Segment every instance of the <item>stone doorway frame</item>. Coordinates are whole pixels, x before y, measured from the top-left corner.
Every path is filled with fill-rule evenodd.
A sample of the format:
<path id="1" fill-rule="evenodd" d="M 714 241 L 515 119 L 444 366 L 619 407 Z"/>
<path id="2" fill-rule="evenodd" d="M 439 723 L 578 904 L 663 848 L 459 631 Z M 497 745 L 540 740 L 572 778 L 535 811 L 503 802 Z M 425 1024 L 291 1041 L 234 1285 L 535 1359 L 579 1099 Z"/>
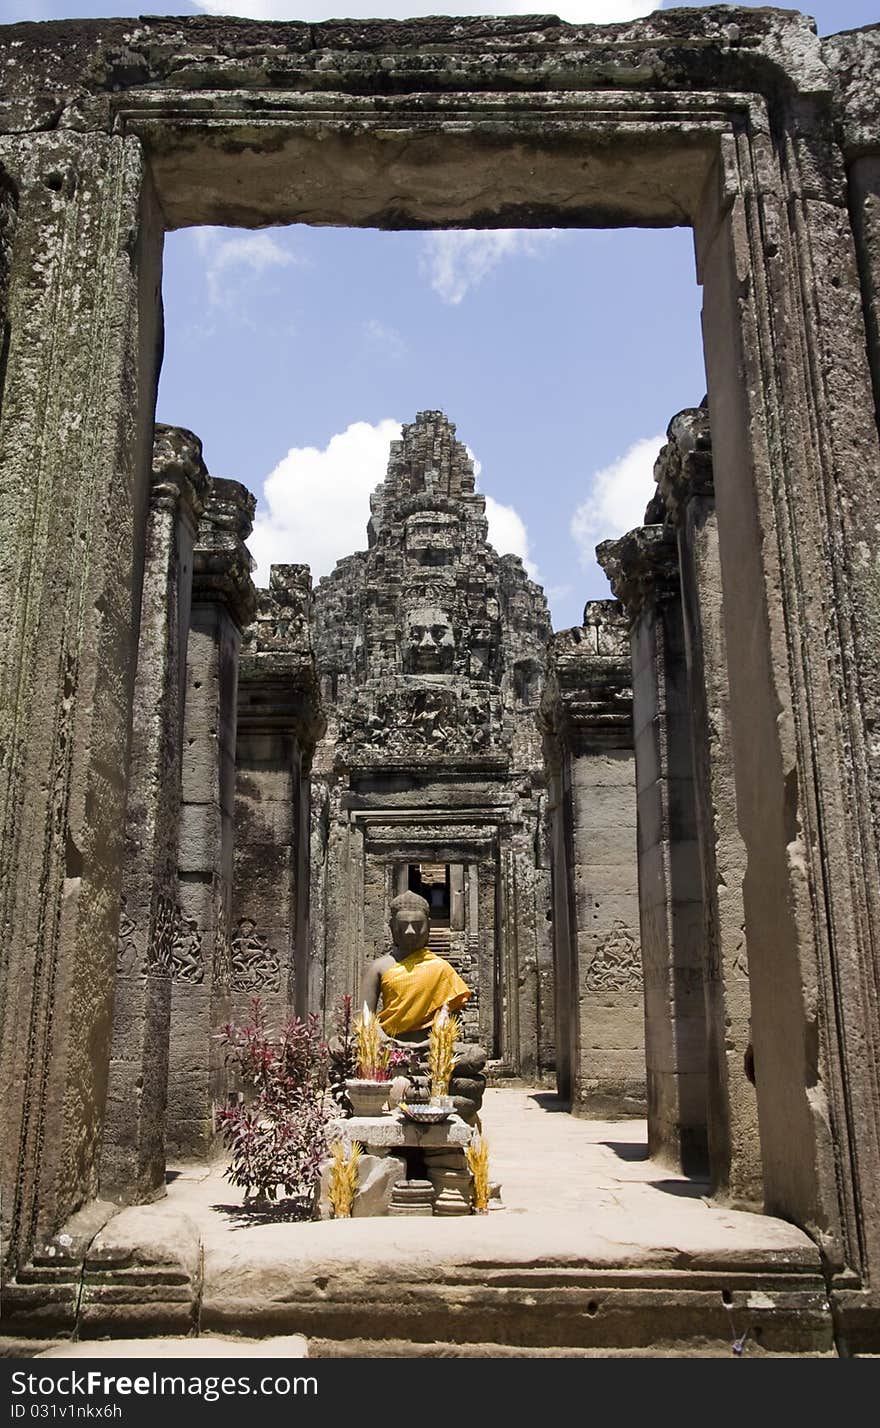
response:
<path id="1" fill-rule="evenodd" d="M 224 21 L 111 22 L 79 27 L 29 26 L 31 88 L 12 89 L 0 142 L 0 206 L 13 231 L 9 269 L 0 274 L 9 328 L 0 438 L 0 474 L 10 536 L 1 574 L 18 598 L 2 640 L 2 667 L 13 693 L 4 825 L 7 1015 L 20 1034 L 3 1038 L 2 1079 L 10 1128 L 4 1152 L 4 1237 L 15 1262 L 94 1192 L 112 1008 L 126 760 L 151 432 L 158 367 L 162 230 L 192 224 L 308 221 L 382 227 L 693 225 L 701 280 L 740 823 L 750 862 L 745 888 L 766 1208 L 811 1230 L 841 1293 L 880 1311 L 880 1143 L 874 1070 L 880 1059 L 876 977 L 878 768 L 870 760 L 878 712 L 875 573 L 878 490 L 862 474 L 877 467 L 877 436 L 844 152 L 834 134 L 830 76 L 801 18 L 728 11 L 663 13 L 630 27 L 576 27 L 490 21 L 273 26 Z"/>

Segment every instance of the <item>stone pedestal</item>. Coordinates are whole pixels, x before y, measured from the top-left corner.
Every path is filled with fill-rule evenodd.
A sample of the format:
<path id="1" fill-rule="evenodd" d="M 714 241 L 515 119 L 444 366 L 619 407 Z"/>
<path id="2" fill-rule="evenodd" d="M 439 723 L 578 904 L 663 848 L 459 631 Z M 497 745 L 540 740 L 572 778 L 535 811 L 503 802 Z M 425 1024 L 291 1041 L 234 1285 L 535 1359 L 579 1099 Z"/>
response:
<path id="1" fill-rule="evenodd" d="M 644 988 L 649 1154 L 687 1172 L 705 1169 L 707 1153 L 707 1094 L 705 1012 L 703 981 L 703 916 L 701 870 L 696 825 L 689 699 L 677 551 L 673 533 L 662 525 L 648 525 L 598 547 L 597 554 L 631 620 L 634 734 L 637 796 L 639 899 Z"/>
<path id="2" fill-rule="evenodd" d="M 421 1125 L 390 1114 L 382 1116 L 355 1116 L 330 1122 L 327 1132 L 329 1144 L 341 1140 L 361 1143 L 368 1161 L 361 1186 L 365 1193 L 359 1205 L 356 1197 L 353 1213 L 381 1215 L 469 1215 L 471 1211 L 471 1179 L 463 1152 L 477 1133 L 454 1113 L 447 1121 L 432 1125 Z M 401 1164 L 399 1156 L 404 1148 L 421 1151 L 428 1179 L 396 1179 L 389 1197 L 384 1191 L 390 1177 L 377 1174 L 375 1158 L 387 1158 Z M 382 1182 L 380 1194 L 367 1181 Z"/>
<path id="3" fill-rule="evenodd" d="M 615 601 L 596 601 L 585 606 L 583 626 L 556 634 L 551 642 L 546 683 L 540 710 L 549 778 L 557 1030 L 557 1087 L 574 1111 L 597 1114 L 643 1114 L 645 1102 L 644 1013 L 639 928 L 635 773 L 633 749 L 631 668 L 628 624 L 622 608 Z"/>
<path id="4" fill-rule="evenodd" d="M 183 687 L 190 613 L 194 536 L 210 481 L 197 438 L 183 429 L 159 426 L 155 436 L 134 701 L 113 1031 L 101 1169 L 101 1194 L 125 1203 L 146 1199 L 165 1188 L 165 1137 L 172 972 L 184 930 L 178 900 L 177 861 L 178 849 Z"/>
<path id="5" fill-rule="evenodd" d="M 243 543 L 252 527 L 255 498 L 236 481 L 215 480 L 200 524 L 195 548 L 191 626 L 188 644 L 179 857 L 179 893 L 185 934 L 173 969 L 167 1136 L 168 1153 L 178 1158 L 208 1157 L 214 1146 L 214 1107 L 224 1100 L 226 1080 L 222 1053 L 215 1034 L 229 1018 L 231 978 L 230 923 L 231 919 L 238 658 L 242 627 L 254 617 L 255 595 L 250 575 L 250 557 Z"/>
<path id="6" fill-rule="evenodd" d="M 401 1179 L 395 1182 L 387 1212 L 388 1216 L 414 1216 L 431 1217 L 435 1212 L 435 1191 L 431 1181 Z"/>

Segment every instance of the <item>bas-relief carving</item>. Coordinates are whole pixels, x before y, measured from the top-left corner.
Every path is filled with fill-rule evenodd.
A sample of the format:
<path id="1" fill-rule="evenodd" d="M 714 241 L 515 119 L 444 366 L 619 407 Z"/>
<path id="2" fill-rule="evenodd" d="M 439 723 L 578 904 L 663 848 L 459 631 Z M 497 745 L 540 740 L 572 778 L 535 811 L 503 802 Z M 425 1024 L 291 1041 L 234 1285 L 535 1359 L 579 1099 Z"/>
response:
<path id="1" fill-rule="evenodd" d="M 340 717 L 338 728 L 339 745 L 362 758 L 371 751 L 378 759 L 413 755 L 480 752 L 489 746 L 493 709 L 490 700 L 462 699 L 454 688 L 418 685 L 393 690 L 365 693 L 357 691 Z"/>
<path id="2" fill-rule="evenodd" d="M 640 947 L 623 921 L 617 919 L 598 947 L 589 965 L 585 979 L 585 989 L 595 992 L 624 992 L 641 990 L 643 984 Z"/>
<path id="3" fill-rule="evenodd" d="M 128 912 L 124 893 L 120 902 L 120 919 L 117 949 L 117 973 L 126 976 L 131 975 L 136 969 L 138 957 L 136 941 L 137 926 Z"/>
<path id="4" fill-rule="evenodd" d="M 225 897 L 221 895 L 218 904 L 213 943 L 212 966 L 213 987 L 221 990 L 229 989 L 231 981 L 231 953 L 229 921 Z"/>
<path id="5" fill-rule="evenodd" d="M 153 923 L 153 935 L 147 944 L 146 971 L 149 976 L 170 976 L 174 965 L 174 952 L 180 911 L 174 902 L 166 895 L 161 893 L 157 895 Z"/>
<path id="6" fill-rule="evenodd" d="M 148 943 L 146 952 L 139 958 L 137 925 L 130 915 L 123 895 L 121 905 L 117 960 L 118 975 L 130 976 L 136 973 L 143 977 L 171 977 L 176 980 L 197 983 L 203 981 L 202 936 L 195 920 L 187 917 L 179 906 L 165 894 L 159 894 L 156 899 L 152 938 Z"/>
<path id="7" fill-rule="evenodd" d="M 231 986 L 233 991 L 257 994 L 263 992 L 277 993 L 280 989 L 280 955 L 264 935 L 258 932 L 256 923 L 252 918 L 242 917 L 236 925 L 231 940 Z"/>
<path id="8" fill-rule="evenodd" d="M 186 917 L 178 907 L 172 951 L 172 975 L 176 980 L 197 983 L 202 982 L 204 977 L 204 966 L 202 954 L 202 935 L 195 920 Z"/>

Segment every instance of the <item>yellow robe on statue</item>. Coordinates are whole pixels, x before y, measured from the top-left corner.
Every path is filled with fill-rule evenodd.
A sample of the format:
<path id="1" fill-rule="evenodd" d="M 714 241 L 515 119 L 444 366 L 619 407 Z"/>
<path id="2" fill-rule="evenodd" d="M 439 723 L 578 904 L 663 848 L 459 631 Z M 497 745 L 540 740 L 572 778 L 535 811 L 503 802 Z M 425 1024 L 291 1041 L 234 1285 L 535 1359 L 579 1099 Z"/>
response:
<path id="1" fill-rule="evenodd" d="M 471 994 L 469 987 L 447 961 L 425 947 L 408 955 L 381 975 L 382 1008 L 378 1018 L 384 1032 L 392 1037 L 408 1031 L 425 1029 L 431 1026 L 435 1016 L 445 1002 L 451 1012 L 461 1007 Z"/>

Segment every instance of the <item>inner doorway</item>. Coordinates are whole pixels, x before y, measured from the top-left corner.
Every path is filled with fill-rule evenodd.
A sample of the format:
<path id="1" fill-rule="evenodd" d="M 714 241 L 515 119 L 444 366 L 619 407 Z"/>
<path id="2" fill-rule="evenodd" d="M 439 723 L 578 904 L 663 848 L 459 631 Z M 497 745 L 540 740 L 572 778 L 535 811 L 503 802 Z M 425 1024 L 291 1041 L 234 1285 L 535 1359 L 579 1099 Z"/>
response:
<path id="1" fill-rule="evenodd" d="M 407 875 L 407 884 L 408 890 L 424 898 L 429 906 L 432 933 L 436 927 L 450 929 L 451 893 L 450 865 L 438 863 L 408 864 Z"/>

